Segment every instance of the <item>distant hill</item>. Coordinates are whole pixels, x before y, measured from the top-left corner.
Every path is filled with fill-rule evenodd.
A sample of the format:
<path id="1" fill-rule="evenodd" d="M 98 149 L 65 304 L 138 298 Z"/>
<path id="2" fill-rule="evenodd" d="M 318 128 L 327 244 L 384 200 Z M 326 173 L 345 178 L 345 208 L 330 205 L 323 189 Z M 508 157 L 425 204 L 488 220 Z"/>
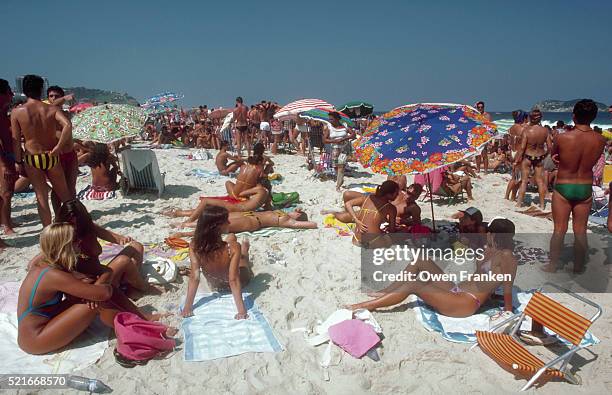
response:
<path id="1" fill-rule="evenodd" d="M 66 93 L 73 93 L 77 102 L 96 102 L 100 104 L 105 102 L 119 104 L 124 104 L 137 105 L 138 101 L 126 93 L 122 93 L 97 89 L 93 89 L 82 87 L 68 87 L 64 89 Z"/>
<path id="2" fill-rule="evenodd" d="M 567 101 L 555 100 L 547 100 L 541 101 L 535 104 L 534 107 L 539 109 L 544 112 L 572 112 L 574 106 L 580 99 L 576 99 Z M 608 105 L 602 103 L 596 102 L 599 111 L 607 111 Z"/>

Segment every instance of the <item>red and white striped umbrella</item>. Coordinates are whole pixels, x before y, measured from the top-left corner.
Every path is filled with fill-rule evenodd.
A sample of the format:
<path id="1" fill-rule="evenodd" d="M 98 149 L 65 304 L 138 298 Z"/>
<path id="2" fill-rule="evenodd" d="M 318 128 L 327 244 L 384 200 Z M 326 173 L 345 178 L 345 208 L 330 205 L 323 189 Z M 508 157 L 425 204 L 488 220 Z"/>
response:
<path id="1" fill-rule="evenodd" d="M 279 110 L 274 114 L 274 118 L 281 120 L 285 120 L 289 119 L 294 118 L 300 113 L 314 109 L 318 108 L 321 109 L 331 110 L 331 111 L 335 110 L 334 106 L 322 100 L 318 99 L 302 99 L 290 103 L 286 105 Z"/>

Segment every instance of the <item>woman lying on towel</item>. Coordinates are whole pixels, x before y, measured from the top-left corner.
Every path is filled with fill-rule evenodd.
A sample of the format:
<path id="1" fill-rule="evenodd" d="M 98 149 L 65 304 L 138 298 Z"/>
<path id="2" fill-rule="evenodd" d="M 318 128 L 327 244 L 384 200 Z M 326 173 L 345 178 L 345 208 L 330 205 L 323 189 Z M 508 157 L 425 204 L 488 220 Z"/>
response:
<path id="1" fill-rule="evenodd" d="M 242 287 L 246 286 L 253 276 L 248 259 L 249 245 L 247 241 L 239 243 L 234 234 L 229 234 L 224 242 L 221 235 L 227 233 L 229 225 L 229 214 L 227 210 L 221 207 L 213 206 L 207 206 L 198 220 L 193 240 L 190 245 L 190 253 L 191 268 L 187 294 L 182 313 L 185 318 L 193 315 L 193 304 L 200 283 L 200 269 L 213 289 L 221 291 L 231 291 L 237 308 L 236 320 L 249 318 L 242 297 Z"/>
<path id="2" fill-rule="evenodd" d="M 487 236 L 487 248 L 484 254 L 484 259 L 478 262 L 476 271 L 469 279 L 458 284 L 451 281 L 435 280 L 424 281 L 423 278 L 444 274 L 443 270 L 433 262 L 428 260 L 419 260 L 413 265 L 407 266 L 404 270 L 406 281 L 399 281 L 380 291 L 368 294 L 376 299 L 349 306 L 353 310 L 361 308 L 372 310 L 397 305 L 406 299 L 409 295 L 414 294 L 441 314 L 451 317 L 467 317 L 473 315 L 495 292 L 498 287 L 503 287 L 505 310 L 512 311 L 512 287 L 517 268 L 517 262 L 513 255 L 513 236 L 515 232 L 514 224 L 506 219 L 495 219 L 488 225 Z M 424 276 L 423 271 L 430 274 Z"/>
<path id="3" fill-rule="evenodd" d="M 28 273 L 20 288 L 18 299 L 18 343 L 20 348 L 29 354 L 43 354 L 57 350 L 67 345 L 83 332 L 98 314 L 104 324 L 112 328 L 114 317 L 120 311 L 127 311 L 149 320 L 158 319 L 160 316 L 145 315 L 119 291 L 112 286 L 112 274 L 109 269 L 102 273 L 94 280 L 75 271 L 77 257 L 73 248 L 74 230 L 69 223 L 54 223 L 43 229 L 40 238 L 41 255 L 30 263 Z"/>
<path id="4" fill-rule="evenodd" d="M 254 185 L 256 186 L 242 191 L 237 198 L 231 196 L 221 197 L 201 197 L 198 205 L 195 209 L 189 210 L 176 210 L 172 209 L 162 211 L 162 214 L 171 217 L 189 217 L 182 225 L 196 222 L 207 206 L 217 206 L 225 208 L 228 212 L 243 212 L 255 210 L 265 205 L 269 200 L 269 194 L 268 190 L 260 185 Z"/>
<path id="5" fill-rule="evenodd" d="M 112 270 L 112 284 L 117 287 L 121 285 L 126 285 L 140 292 L 156 292 L 143 278 L 140 273 L 140 266 L 142 265 L 144 249 L 143 245 L 127 236 L 123 236 L 106 229 L 94 223 L 85 206 L 79 200 L 72 200 L 63 204 L 55 222 L 67 222 L 75 226 L 75 242 L 78 246 L 78 256 L 76 267 L 79 272 L 93 276 L 99 276 L 107 268 L 100 263 L 99 257 L 102 253 L 102 248 L 99 242 L 98 238 L 114 244 L 125 246 L 110 262 L 107 267 Z"/>
<path id="6" fill-rule="evenodd" d="M 397 183 L 393 181 L 386 181 L 377 187 L 375 194 L 367 195 L 359 193 L 349 196 L 351 199 L 345 202 L 345 206 L 346 214 L 341 213 L 339 220 L 349 222 L 354 222 L 357 226 L 353 236 L 353 244 L 367 248 L 378 248 L 391 245 L 391 240 L 389 235 L 384 233 L 381 227 L 384 223 L 388 223 L 388 228 L 389 233 L 395 232 L 395 227 L 397 214 L 397 210 L 392 203 L 398 196 L 400 191 Z M 358 212 L 354 212 L 354 207 L 361 207 Z"/>
<path id="7" fill-rule="evenodd" d="M 306 213 L 298 209 L 288 213 L 281 211 L 258 211 L 236 212 L 230 212 L 228 217 L 229 223 L 227 232 L 232 233 L 251 232 L 266 228 L 271 228 L 275 227 L 279 228 L 302 229 L 317 229 L 317 223 L 309 221 Z M 195 232 L 179 232 L 170 237 L 192 237 Z M 197 223 L 183 223 L 182 225 L 186 227 L 195 227 Z"/>

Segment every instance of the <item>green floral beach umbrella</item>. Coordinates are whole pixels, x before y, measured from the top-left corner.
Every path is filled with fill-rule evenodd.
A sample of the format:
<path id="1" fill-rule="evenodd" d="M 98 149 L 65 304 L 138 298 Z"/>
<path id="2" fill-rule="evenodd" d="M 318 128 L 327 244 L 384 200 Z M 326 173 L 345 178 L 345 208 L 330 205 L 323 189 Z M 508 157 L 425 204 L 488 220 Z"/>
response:
<path id="1" fill-rule="evenodd" d="M 374 107 L 370 104 L 363 101 L 351 101 L 341 106 L 337 107 L 337 110 L 346 114 L 352 118 L 356 118 L 370 115 L 373 111 Z"/>
<path id="2" fill-rule="evenodd" d="M 106 104 L 86 109 L 72 118 L 73 128 L 73 137 L 78 139 L 103 143 L 110 143 L 121 139 L 127 137 L 138 135 L 142 130 L 146 119 L 146 115 L 143 109 L 128 105 L 110 104 Z"/>

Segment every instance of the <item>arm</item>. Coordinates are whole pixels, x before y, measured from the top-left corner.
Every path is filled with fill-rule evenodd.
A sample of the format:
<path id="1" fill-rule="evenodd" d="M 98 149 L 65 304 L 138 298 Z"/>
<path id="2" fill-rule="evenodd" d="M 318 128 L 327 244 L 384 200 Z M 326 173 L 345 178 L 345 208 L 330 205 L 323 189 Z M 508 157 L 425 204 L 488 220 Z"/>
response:
<path id="1" fill-rule="evenodd" d="M 106 229 L 105 229 L 98 225 L 94 224 L 96 235 L 98 238 L 102 239 L 111 243 L 123 245 L 128 243 L 133 240 L 128 236 L 123 236 Z"/>
<path id="2" fill-rule="evenodd" d="M 388 223 L 388 233 L 395 233 L 396 222 L 397 216 L 397 211 L 396 207 L 390 204 L 388 207 L 387 221 Z"/>
<path id="3" fill-rule="evenodd" d="M 344 206 L 346 210 L 351 216 L 357 225 L 361 232 L 367 232 L 367 226 L 363 222 L 358 219 L 353 207 L 357 206 L 361 207 L 365 201 L 366 197 L 363 195 L 347 201 Z"/>
<path id="4" fill-rule="evenodd" d="M 518 150 L 515 160 L 515 164 L 518 164 L 522 162 L 524 153 L 526 149 L 527 145 L 527 137 L 524 133 L 521 141 L 521 145 L 519 149 Z"/>
<path id="5" fill-rule="evenodd" d="M 70 101 L 74 99 L 74 95 L 73 94 L 69 94 L 54 100 L 52 104 L 56 106 L 61 107 L 65 102 Z"/>
<path id="6" fill-rule="evenodd" d="M 511 252 L 508 252 L 503 254 L 501 258 L 502 262 L 501 266 L 503 274 L 511 274 L 511 281 L 503 281 L 504 303 L 504 310 L 512 312 L 513 311 L 512 298 L 512 294 L 513 282 L 515 278 L 517 269 L 517 262 Z"/>
<path id="7" fill-rule="evenodd" d="M 323 135 L 322 139 L 324 144 L 330 144 L 334 142 L 333 140 L 329 138 L 329 130 L 327 126 L 324 126 L 323 131 Z"/>
<path id="8" fill-rule="evenodd" d="M 64 293 L 75 297 L 92 301 L 104 301 L 108 300 L 112 297 L 113 291 L 112 285 L 106 283 L 99 279 L 93 284 L 86 283 L 75 278 L 72 274 L 64 272 L 60 270 L 52 270 L 54 283 L 56 284 L 58 290 Z"/>
<path id="9" fill-rule="evenodd" d="M 20 110 L 14 110 L 11 114 L 11 119 L 10 117 L 11 125 L 12 137 L 13 147 L 13 151 L 15 158 L 16 163 L 20 164 L 22 161 L 21 136 L 21 128 L 18 120 L 16 114 Z"/>
<path id="10" fill-rule="evenodd" d="M 254 187 L 250 188 L 243 191 L 238 195 L 241 197 L 248 197 L 254 195 L 260 191 L 261 190 L 261 186 L 257 185 Z"/>
<path id="11" fill-rule="evenodd" d="M 230 246 L 231 253 L 228 280 L 229 278 L 229 285 L 238 311 L 235 317 L 237 319 L 244 319 L 248 318 L 247 313 L 242 296 L 239 265 L 241 256 L 241 245 L 237 242 L 232 242 Z"/>
<path id="12" fill-rule="evenodd" d="M 559 137 L 555 136 L 552 143 L 551 154 L 551 158 L 555 164 L 558 164 L 559 162 L 559 153 L 558 138 Z"/>
<path id="13" fill-rule="evenodd" d="M 58 124 L 62 126 L 62 131 L 58 142 L 51 152 L 51 155 L 58 155 L 63 148 L 67 145 L 72 138 L 72 126 L 71 122 L 63 113 L 63 112 L 58 110 L 55 114 L 55 118 Z"/>
<path id="14" fill-rule="evenodd" d="M 199 284 L 200 280 L 200 272 L 199 261 L 192 247 L 189 252 L 191 267 L 189 278 L 187 294 L 186 297 L 182 312 L 182 317 L 188 317 L 193 315 L 193 305 Z"/>

